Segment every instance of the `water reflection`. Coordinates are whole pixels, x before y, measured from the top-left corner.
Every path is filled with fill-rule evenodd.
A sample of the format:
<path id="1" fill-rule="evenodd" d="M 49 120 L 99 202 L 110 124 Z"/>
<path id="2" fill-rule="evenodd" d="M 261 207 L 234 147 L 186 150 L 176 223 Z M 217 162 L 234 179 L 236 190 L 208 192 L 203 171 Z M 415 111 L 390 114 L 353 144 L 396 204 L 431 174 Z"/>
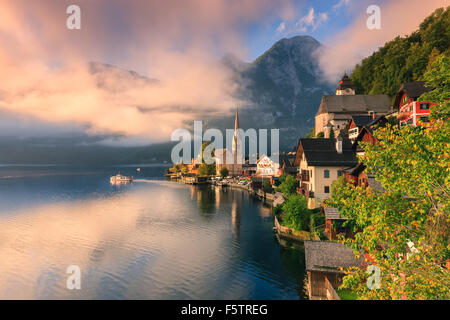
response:
<path id="1" fill-rule="evenodd" d="M 236 190 L 220 191 L 208 186 L 198 188 L 170 182 L 143 179 L 128 188 L 113 190 L 107 183 L 97 190 L 95 198 L 88 192 L 85 197 L 70 198 L 41 196 L 40 201 L 33 197 L 26 207 L 15 206 L 0 216 L 0 298 L 12 299 L 61 298 L 144 299 L 297 299 L 303 287 L 304 264 L 301 250 L 294 253 L 281 247 L 272 234 L 272 222 L 264 219 L 270 211 L 251 199 L 246 193 Z M 79 265 L 82 271 L 82 289 L 70 291 L 65 288 L 66 268 L 70 265 Z M 68 181 L 60 191 L 65 194 L 70 194 L 75 190 L 82 189 L 82 185 L 75 185 L 71 176 L 72 185 Z M 20 189 L 17 185 L 10 188 L 0 183 L 0 191 L 6 198 L 11 191 Z M 39 180 L 44 186 L 49 181 Z M 26 195 L 21 200 L 26 201 Z"/>
<path id="2" fill-rule="evenodd" d="M 241 217 L 240 208 L 238 208 L 238 202 L 236 198 L 236 196 L 233 200 L 232 205 L 232 215 L 231 213 L 232 229 L 233 233 L 236 242 L 239 242 L 240 225 L 241 221 Z"/>

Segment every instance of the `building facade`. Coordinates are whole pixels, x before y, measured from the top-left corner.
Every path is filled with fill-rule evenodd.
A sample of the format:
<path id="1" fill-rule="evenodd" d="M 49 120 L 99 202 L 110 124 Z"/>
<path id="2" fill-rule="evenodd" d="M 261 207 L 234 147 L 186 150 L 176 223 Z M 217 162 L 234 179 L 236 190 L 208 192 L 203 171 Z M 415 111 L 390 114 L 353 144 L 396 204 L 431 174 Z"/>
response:
<path id="1" fill-rule="evenodd" d="M 415 126 L 419 125 L 419 122 L 426 124 L 429 122 L 430 107 L 434 105 L 434 103 L 430 101 L 416 101 L 423 94 L 433 89 L 429 87 L 426 87 L 422 81 L 416 81 L 414 82 L 406 83 L 401 86 L 395 98 L 394 108 L 398 111 L 398 118 L 400 126 L 408 125 Z"/>
<path id="2" fill-rule="evenodd" d="M 225 148 L 215 150 L 214 155 L 216 166 L 216 174 L 220 176 L 220 173 L 223 168 L 227 168 L 230 176 L 239 176 L 243 174 L 243 146 L 239 131 L 239 123 L 238 108 L 236 108 L 235 122 L 233 139 L 232 144 L 232 150 L 231 152 Z"/>
<path id="3" fill-rule="evenodd" d="M 325 127 L 330 124 L 336 136 L 340 130 L 345 129 L 348 125 L 352 116 L 360 115 L 361 116 L 386 115 L 391 112 L 391 105 L 390 98 L 386 95 L 357 95 L 349 77 L 345 74 L 338 86 L 334 95 L 324 95 L 315 118 L 315 135 L 324 132 L 324 137 L 330 137 L 325 132 Z"/>
<path id="4" fill-rule="evenodd" d="M 300 139 L 294 164 L 299 167 L 297 178 L 299 184 L 296 192 L 303 195 L 308 198 L 308 208 L 314 208 L 319 207 L 325 199 L 330 199 L 332 188 L 332 182 L 336 180 L 344 174 L 344 169 L 357 165 L 357 159 L 351 143 L 349 139 L 345 139 L 340 135 L 335 139 L 320 138 L 312 139 Z"/>
<path id="5" fill-rule="evenodd" d="M 267 176 L 265 177 L 279 176 L 280 167 L 279 163 L 272 161 L 267 155 L 263 155 L 258 159 L 257 163 L 256 176 Z"/>

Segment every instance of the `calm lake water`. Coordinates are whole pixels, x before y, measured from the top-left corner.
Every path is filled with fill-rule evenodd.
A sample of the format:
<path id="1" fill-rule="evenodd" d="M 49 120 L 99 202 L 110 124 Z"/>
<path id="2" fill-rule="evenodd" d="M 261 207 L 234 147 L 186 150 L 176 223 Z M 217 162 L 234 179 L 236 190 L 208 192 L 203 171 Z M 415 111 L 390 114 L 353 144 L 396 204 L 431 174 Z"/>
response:
<path id="1" fill-rule="evenodd" d="M 223 190 L 210 186 L 195 187 L 163 180 L 163 166 L 143 166 L 139 174 L 134 167 L 0 166 L 0 299 L 300 299 L 304 298 L 304 252 L 300 249 L 281 246 L 272 231 L 273 219 L 269 208 L 240 190 Z M 81 290 L 66 289 L 67 269 L 72 264 L 81 268 Z M 116 186 L 109 185 L 109 176 L 119 172 L 136 178 L 135 184 Z"/>

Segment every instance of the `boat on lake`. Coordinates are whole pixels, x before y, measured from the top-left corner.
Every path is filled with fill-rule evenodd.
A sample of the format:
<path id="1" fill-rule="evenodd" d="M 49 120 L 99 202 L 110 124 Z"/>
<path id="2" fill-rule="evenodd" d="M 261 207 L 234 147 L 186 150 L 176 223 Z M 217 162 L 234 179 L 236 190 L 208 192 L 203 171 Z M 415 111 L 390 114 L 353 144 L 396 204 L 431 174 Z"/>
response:
<path id="1" fill-rule="evenodd" d="M 130 177 L 122 175 L 120 173 L 118 174 L 110 177 L 110 183 L 113 184 L 121 184 L 132 183 L 134 178 L 133 177 L 133 176 Z"/>

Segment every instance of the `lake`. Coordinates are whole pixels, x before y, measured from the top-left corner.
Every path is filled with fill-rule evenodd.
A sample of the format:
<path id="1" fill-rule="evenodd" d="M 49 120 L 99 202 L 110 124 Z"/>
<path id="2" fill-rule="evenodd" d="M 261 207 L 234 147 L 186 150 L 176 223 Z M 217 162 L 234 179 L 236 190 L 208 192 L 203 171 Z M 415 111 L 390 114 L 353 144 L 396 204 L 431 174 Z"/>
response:
<path id="1" fill-rule="evenodd" d="M 32 166 L 0 166 L 0 299 L 304 299 L 305 262 L 303 249 L 280 245 L 273 231 L 273 218 L 270 208 L 241 190 L 221 189 L 211 186 L 191 186 L 164 180 L 164 166 L 158 165 L 141 166 L 141 173 L 136 172 L 136 166 L 106 167 Z M 66 288 L 67 268 L 72 265 L 79 266 L 81 273 L 81 289 L 70 290 Z M 110 185 L 109 176 L 118 173 L 135 176 L 135 183 L 121 186 Z"/>

